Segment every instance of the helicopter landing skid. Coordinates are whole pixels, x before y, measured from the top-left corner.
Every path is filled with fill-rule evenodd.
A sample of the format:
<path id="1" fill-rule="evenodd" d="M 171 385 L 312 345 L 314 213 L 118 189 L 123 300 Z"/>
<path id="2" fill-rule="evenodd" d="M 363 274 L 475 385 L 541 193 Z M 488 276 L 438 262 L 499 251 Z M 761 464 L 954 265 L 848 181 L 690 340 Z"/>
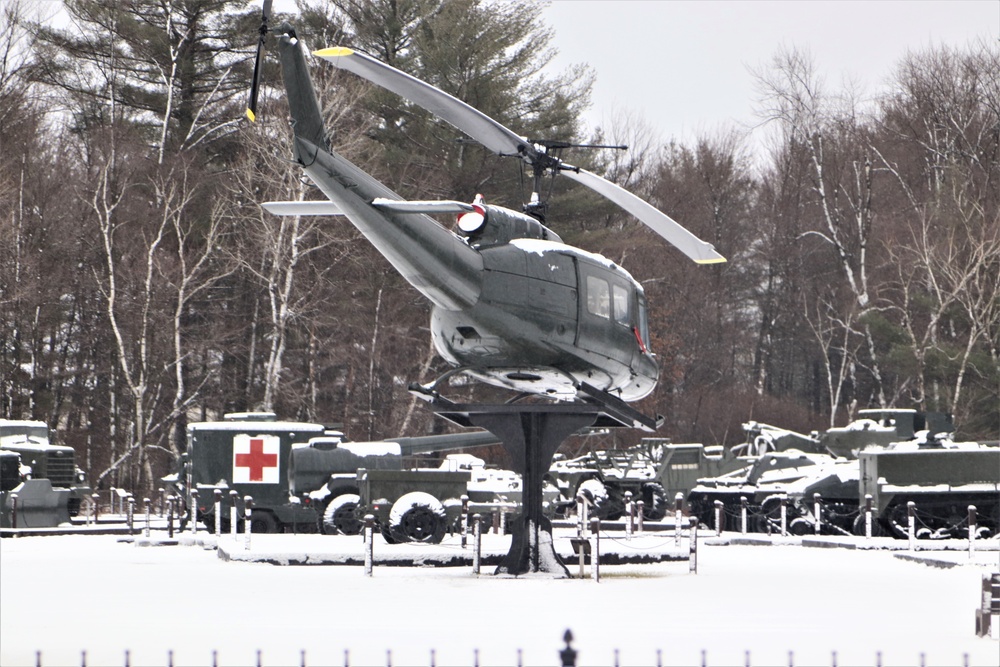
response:
<path id="1" fill-rule="evenodd" d="M 558 578 L 570 577 L 568 570 L 554 549 L 551 523 L 543 514 L 543 485 L 556 451 L 567 437 L 587 427 L 636 427 L 638 416 L 651 426 L 638 426 L 651 430 L 663 420 L 645 417 L 625 406 L 633 415 L 621 415 L 621 406 L 594 402 L 582 402 L 479 404 L 458 404 L 418 385 L 410 385 L 411 392 L 425 399 L 436 414 L 461 426 L 483 428 L 497 436 L 511 456 L 513 470 L 522 476 L 522 503 L 520 515 L 512 522 L 512 540 L 510 550 L 495 574 L 516 576 L 543 573 Z"/>

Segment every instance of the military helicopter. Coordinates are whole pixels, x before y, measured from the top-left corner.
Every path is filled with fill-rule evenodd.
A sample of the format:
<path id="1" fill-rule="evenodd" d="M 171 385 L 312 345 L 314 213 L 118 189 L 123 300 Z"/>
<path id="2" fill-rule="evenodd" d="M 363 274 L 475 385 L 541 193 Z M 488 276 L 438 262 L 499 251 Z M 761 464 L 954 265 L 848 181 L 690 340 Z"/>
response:
<path id="1" fill-rule="evenodd" d="M 453 369 L 431 384 L 410 386 L 412 391 L 433 401 L 444 381 L 458 373 L 524 394 L 619 407 L 647 396 L 654 389 L 660 370 L 650 347 L 644 288 L 623 268 L 605 257 L 566 244 L 542 222 L 545 205 L 538 195 L 543 178 L 564 175 L 622 207 L 698 263 L 726 262 L 725 258 L 662 212 L 635 195 L 597 175 L 564 162 L 556 155 L 564 143 L 527 140 L 448 93 L 360 52 L 342 46 L 318 50 L 314 55 L 395 93 L 438 116 L 496 154 L 521 159 L 533 173 L 534 192 L 524 212 L 487 204 L 478 194 L 473 201 L 405 201 L 380 182 L 330 149 L 301 42 L 287 23 L 277 29 L 280 59 L 294 130 L 294 159 L 330 201 L 267 202 L 263 208 L 276 215 L 342 215 L 347 217 L 403 277 L 432 303 L 431 330 L 435 348 Z M 256 115 L 261 57 L 271 4 L 266 0 L 248 113 L 252 121 Z M 430 215 L 457 215 L 457 225 L 449 230 Z M 651 430 L 658 426 L 656 420 L 630 417 L 631 425 Z"/>

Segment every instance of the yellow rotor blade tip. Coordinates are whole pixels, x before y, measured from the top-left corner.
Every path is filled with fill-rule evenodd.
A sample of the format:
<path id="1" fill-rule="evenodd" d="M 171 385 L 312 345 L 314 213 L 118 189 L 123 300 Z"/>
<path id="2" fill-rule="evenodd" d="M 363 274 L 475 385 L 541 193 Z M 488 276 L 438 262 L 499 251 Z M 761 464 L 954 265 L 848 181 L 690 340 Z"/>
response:
<path id="1" fill-rule="evenodd" d="M 313 52 L 313 55 L 320 57 L 330 57 L 347 56 L 351 55 L 355 52 L 347 47 L 330 47 Z"/>
<path id="2" fill-rule="evenodd" d="M 255 114 L 252 110 L 248 108 L 246 111 L 246 115 L 248 119 L 252 122 L 255 122 L 256 118 Z"/>

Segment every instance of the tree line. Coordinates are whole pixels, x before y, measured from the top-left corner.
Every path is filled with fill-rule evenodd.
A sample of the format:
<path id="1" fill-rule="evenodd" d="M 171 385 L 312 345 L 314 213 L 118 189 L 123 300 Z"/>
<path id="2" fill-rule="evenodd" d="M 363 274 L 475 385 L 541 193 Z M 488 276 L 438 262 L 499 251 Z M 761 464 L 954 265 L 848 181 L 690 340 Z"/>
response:
<path id="1" fill-rule="evenodd" d="M 244 0 L 63 0 L 69 22 L 47 27 L 38 0 L 10 0 L 0 15 L 0 408 L 6 417 L 47 421 L 76 450 L 94 485 L 152 486 L 184 448 L 185 425 L 233 411 L 270 410 L 285 418 L 339 424 L 353 440 L 429 433 L 447 428 L 407 394 L 409 381 L 429 382 L 447 369 L 430 344 L 427 303 L 342 219 L 269 217 L 258 202 L 319 197 L 290 160 L 290 130 L 275 54 L 267 52 L 260 119 L 252 124 L 243 117 L 260 17 Z M 528 0 L 335 0 L 299 6 L 291 20 L 310 47 L 339 44 L 361 49 L 451 93 L 526 136 L 592 143 L 629 143 L 632 150 L 575 153 L 572 160 L 641 195 L 718 248 L 728 264 L 694 267 L 627 214 L 587 192 L 556 183 L 549 223 L 566 241 L 621 262 L 644 285 L 651 304 L 651 346 L 663 367 L 659 387 L 637 408 L 667 417 L 660 436 L 729 446 L 742 440 L 741 422 L 754 419 L 802 431 L 843 423 L 861 408 L 893 406 L 952 412 L 964 437 L 997 438 L 1000 422 L 1000 49 L 987 43 L 903 54 L 875 100 L 827 87 L 806 53 L 783 49 L 758 73 L 759 111 L 771 134 L 766 150 L 752 149 L 747 134 L 724 128 L 687 144 L 658 141 L 648 122 L 625 116 L 597 129 L 582 125 L 594 75 L 584 66 L 552 71 L 552 28 L 541 23 L 539 4 Z M 519 171 L 410 104 L 332 68 L 314 64 L 313 74 L 334 148 L 407 198 L 487 199 L 516 209 L 527 195 Z M 448 389 L 469 400 L 493 397 L 490 388 L 465 385 Z M 641 433 L 604 435 L 601 446 L 633 442 Z"/>

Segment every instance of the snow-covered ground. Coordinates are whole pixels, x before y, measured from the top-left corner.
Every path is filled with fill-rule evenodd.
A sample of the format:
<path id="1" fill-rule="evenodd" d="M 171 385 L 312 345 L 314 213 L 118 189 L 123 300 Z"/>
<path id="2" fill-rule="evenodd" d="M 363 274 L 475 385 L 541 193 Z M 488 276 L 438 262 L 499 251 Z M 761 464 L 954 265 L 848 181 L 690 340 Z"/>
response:
<path id="1" fill-rule="evenodd" d="M 129 649 L 131 665 L 166 665 L 172 649 L 174 665 L 212 665 L 214 649 L 219 665 L 255 665 L 259 649 L 263 666 L 302 664 L 333 665 L 363 665 L 471 665 L 497 665 L 558 665 L 564 631 L 572 629 L 580 665 L 700 665 L 732 665 L 935 665 L 1000 665 L 1000 641 L 974 636 L 974 611 L 979 603 L 981 574 L 1000 570 L 996 545 L 970 562 L 966 553 L 952 552 L 948 557 L 959 565 L 948 569 L 902 560 L 887 551 L 771 546 L 699 545 L 699 574 L 690 574 L 687 562 L 602 567 L 602 581 L 472 576 L 470 568 L 377 567 L 369 579 L 361 566 L 286 566 L 222 560 L 211 550 L 195 546 L 140 547 L 106 535 L 5 538 L 0 543 L 0 666 L 33 665 L 40 650 L 42 665 L 80 665 L 83 650 L 88 665 L 122 665 Z M 356 550 L 360 537 L 254 536 L 254 549 L 309 551 L 308 540 L 328 539 L 327 551 Z M 376 550 L 392 549 L 376 538 Z"/>

